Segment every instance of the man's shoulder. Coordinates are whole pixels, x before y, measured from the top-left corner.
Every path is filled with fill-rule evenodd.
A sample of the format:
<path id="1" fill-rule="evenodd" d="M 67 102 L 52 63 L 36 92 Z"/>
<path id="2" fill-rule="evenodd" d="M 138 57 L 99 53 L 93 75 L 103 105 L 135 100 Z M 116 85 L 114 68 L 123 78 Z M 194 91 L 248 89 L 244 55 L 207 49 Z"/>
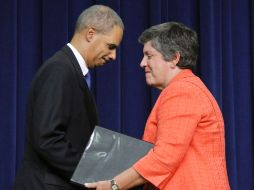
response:
<path id="1" fill-rule="evenodd" d="M 43 63 L 59 62 L 63 63 L 64 65 L 64 63 L 69 62 L 71 61 L 70 56 L 71 58 L 70 52 L 67 51 L 65 45 L 64 47 L 56 52 Z"/>
<path id="2" fill-rule="evenodd" d="M 45 80 L 48 78 L 52 78 L 56 79 L 57 77 L 60 78 L 69 78 L 73 76 L 75 72 L 74 71 L 73 65 L 69 59 L 60 51 L 59 51 L 54 54 L 54 55 L 44 62 L 36 73 L 34 80 Z"/>
<path id="3" fill-rule="evenodd" d="M 58 71 L 58 67 L 59 68 L 61 72 L 62 71 L 66 69 L 69 70 L 72 66 L 72 61 L 70 53 L 65 51 L 66 49 L 65 45 L 64 47 L 56 52 L 50 57 L 46 60 L 44 61 L 40 69 L 39 70 L 45 70 L 57 69 Z"/>

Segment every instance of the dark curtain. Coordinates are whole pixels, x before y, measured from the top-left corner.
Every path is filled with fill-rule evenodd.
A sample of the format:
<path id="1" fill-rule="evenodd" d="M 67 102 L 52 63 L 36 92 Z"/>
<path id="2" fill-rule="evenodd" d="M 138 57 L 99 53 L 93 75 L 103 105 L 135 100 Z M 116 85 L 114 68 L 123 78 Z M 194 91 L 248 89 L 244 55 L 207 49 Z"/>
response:
<path id="1" fill-rule="evenodd" d="M 121 132 L 134 137 L 141 138 L 146 120 L 159 92 L 146 85 L 143 71 L 139 66 L 142 56 L 142 45 L 138 44 L 137 39 L 142 31 L 152 25 L 169 21 L 178 21 L 190 26 L 198 32 L 200 43 L 200 53 L 197 70 L 197 75 L 201 77 L 216 98 L 222 110 L 225 121 L 227 166 L 231 189 L 236 190 L 254 190 L 253 144 L 253 116 L 254 62 L 254 4 L 253 0 L 123 0 L 109 0 L 105 1 L 83 0 L 2 0 L 0 4 L 0 117 L 1 121 L 0 128 L 0 190 L 10 190 L 23 154 L 24 146 L 24 120 L 27 94 L 30 83 L 35 73 L 44 60 L 48 58 L 71 39 L 76 19 L 82 10 L 93 4 L 104 4 L 110 6 L 119 13 L 123 20 L 126 28 L 122 44 L 118 50 L 117 61 L 111 63 L 104 67 L 93 70 L 93 92 L 96 99 L 100 117 L 101 126 Z"/>

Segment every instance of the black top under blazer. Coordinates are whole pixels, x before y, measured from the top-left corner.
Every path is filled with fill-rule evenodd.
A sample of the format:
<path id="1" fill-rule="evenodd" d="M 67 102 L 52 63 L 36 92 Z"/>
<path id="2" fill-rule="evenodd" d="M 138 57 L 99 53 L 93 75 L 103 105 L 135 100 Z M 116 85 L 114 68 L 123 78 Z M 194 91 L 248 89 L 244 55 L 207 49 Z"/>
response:
<path id="1" fill-rule="evenodd" d="M 70 183 L 70 179 L 78 163 L 91 134 L 95 125 L 98 125 L 98 117 L 95 102 L 91 93 L 85 81 L 80 67 L 78 62 L 70 48 L 66 45 L 43 64 L 33 79 L 29 93 L 28 104 L 26 118 L 26 128 L 25 151 L 23 160 L 15 182 L 14 189 L 24 190 L 65 189 L 78 189 L 80 188 Z"/>

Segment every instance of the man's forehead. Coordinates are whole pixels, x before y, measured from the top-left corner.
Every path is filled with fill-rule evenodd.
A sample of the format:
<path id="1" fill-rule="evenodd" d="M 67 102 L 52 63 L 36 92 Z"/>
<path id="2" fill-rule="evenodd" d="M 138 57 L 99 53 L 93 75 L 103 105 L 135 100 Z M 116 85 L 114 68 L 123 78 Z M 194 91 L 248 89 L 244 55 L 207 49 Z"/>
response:
<path id="1" fill-rule="evenodd" d="M 121 27 L 116 25 L 115 25 L 111 31 L 111 33 L 110 31 L 107 35 L 106 33 L 106 38 L 108 39 L 108 43 L 112 44 L 116 44 L 114 45 L 118 46 L 122 39 L 123 33 L 123 31 Z"/>

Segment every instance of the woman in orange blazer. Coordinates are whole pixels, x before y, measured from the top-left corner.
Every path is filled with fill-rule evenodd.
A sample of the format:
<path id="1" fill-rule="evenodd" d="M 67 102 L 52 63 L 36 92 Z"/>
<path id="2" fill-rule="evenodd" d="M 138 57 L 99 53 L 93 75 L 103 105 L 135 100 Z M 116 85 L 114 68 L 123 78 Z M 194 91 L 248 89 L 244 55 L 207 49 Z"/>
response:
<path id="1" fill-rule="evenodd" d="M 198 52 L 198 42 L 196 33 L 192 30 L 182 24 L 173 22 L 169 22 L 151 27 L 142 33 L 139 40 L 144 46 L 143 50 L 144 56 L 140 64 L 145 72 L 147 84 L 162 90 L 162 91 L 147 121 L 143 139 L 155 144 L 154 148 L 145 156 L 138 161 L 130 168 L 118 175 L 112 180 L 86 184 L 86 187 L 91 187 L 99 190 L 104 189 L 128 189 L 137 185 L 144 184 L 144 189 L 187 190 L 226 190 L 230 189 L 226 168 L 224 128 L 224 121 L 219 107 L 215 99 L 201 80 L 190 71 L 196 64 Z"/>

